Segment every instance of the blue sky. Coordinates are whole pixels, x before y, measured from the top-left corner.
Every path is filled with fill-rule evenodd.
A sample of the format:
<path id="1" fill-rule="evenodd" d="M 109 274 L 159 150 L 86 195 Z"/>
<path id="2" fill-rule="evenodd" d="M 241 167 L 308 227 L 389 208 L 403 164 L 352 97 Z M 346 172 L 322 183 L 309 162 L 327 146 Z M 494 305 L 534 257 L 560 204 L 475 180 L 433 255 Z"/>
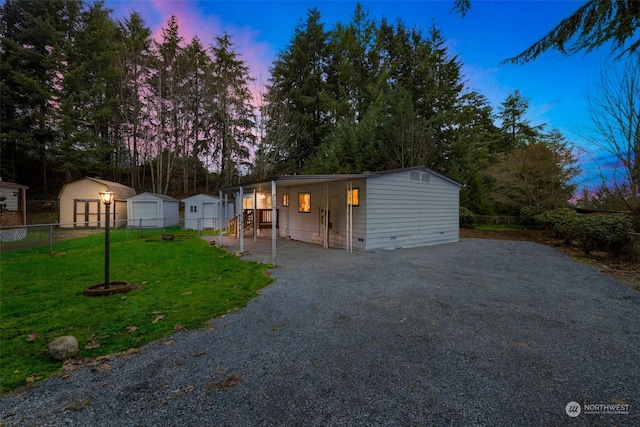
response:
<path id="1" fill-rule="evenodd" d="M 500 64 L 503 60 L 516 55 L 528 47 L 580 7 L 585 1 L 526 0 L 472 0 L 472 8 L 465 18 L 451 11 L 454 0 L 400 1 L 361 1 L 372 19 L 378 20 L 383 17 L 392 22 L 399 18 L 408 28 L 416 27 L 426 34 L 433 22 L 441 30 L 450 53 L 458 55 L 468 87 L 485 95 L 496 109 L 509 93 L 517 89 L 530 101 L 528 118 L 533 125 L 547 123 L 548 129 L 557 128 L 581 151 L 582 176 L 576 181 L 579 186 L 598 186 L 597 167 L 590 159 L 597 154 L 590 151 L 582 137 L 590 125 L 586 95 L 595 89 L 602 66 L 612 59 L 607 48 L 585 54 L 581 53 L 566 57 L 555 51 L 547 52 L 534 61 L 523 65 Z M 295 27 L 306 19 L 309 8 L 317 7 L 326 30 L 330 30 L 338 22 L 349 23 L 356 5 L 356 1 L 270 1 L 154 0 L 107 0 L 105 6 L 114 9 L 113 17 L 117 19 L 126 18 L 134 9 L 140 13 L 156 36 L 172 14 L 177 16 L 182 36 L 188 41 L 196 34 L 206 45 L 225 31 L 231 35 L 237 50 L 250 68 L 254 78 L 264 82 L 269 78 L 268 67 L 279 52 L 285 49 L 292 38 Z"/>

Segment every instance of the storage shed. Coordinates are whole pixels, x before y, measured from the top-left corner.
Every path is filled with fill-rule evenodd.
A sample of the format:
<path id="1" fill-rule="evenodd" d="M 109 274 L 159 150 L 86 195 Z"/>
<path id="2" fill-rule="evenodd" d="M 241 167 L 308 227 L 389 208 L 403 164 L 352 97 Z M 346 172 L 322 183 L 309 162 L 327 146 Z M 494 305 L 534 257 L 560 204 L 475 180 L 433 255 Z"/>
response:
<path id="1" fill-rule="evenodd" d="M 59 203 L 59 220 L 61 228 L 91 228 L 104 227 L 106 210 L 99 197 L 100 192 L 110 191 L 115 193 L 114 201 L 110 208 L 110 217 L 111 227 L 123 227 L 127 225 L 127 198 L 137 195 L 134 189 L 119 183 L 96 178 L 87 177 L 65 184 L 58 195 Z"/>
<path id="2" fill-rule="evenodd" d="M 276 229 L 278 236 L 305 242 L 320 244 L 324 247 L 365 250 L 404 248 L 459 241 L 459 191 L 463 184 L 424 166 L 373 173 L 334 175 L 309 175 L 283 176 L 226 190 L 245 200 L 247 194 L 255 194 L 252 209 L 243 208 L 242 229 L 255 227 L 251 219 L 264 217 L 260 212 L 267 211 L 270 224 L 263 225 Z"/>
<path id="3" fill-rule="evenodd" d="M 145 192 L 127 199 L 128 223 L 129 227 L 154 228 L 161 228 L 174 226 L 179 224 L 179 200 L 166 195 Z"/>
<path id="4" fill-rule="evenodd" d="M 233 203 L 225 203 L 225 201 L 215 197 L 204 194 L 198 194 L 182 200 L 185 210 L 185 215 L 184 228 L 196 230 L 226 228 L 226 221 L 234 217 L 234 207 Z"/>

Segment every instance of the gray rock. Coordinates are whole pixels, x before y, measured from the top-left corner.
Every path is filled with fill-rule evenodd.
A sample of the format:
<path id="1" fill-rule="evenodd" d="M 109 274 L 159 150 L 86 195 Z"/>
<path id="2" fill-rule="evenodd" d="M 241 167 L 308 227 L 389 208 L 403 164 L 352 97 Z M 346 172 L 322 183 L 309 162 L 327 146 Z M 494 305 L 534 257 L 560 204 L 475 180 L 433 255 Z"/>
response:
<path id="1" fill-rule="evenodd" d="M 56 339 L 49 343 L 48 348 L 49 353 L 54 359 L 62 361 L 70 358 L 75 356 L 78 351 L 78 343 L 77 339 L 73 336 L 63 336 Z"/>

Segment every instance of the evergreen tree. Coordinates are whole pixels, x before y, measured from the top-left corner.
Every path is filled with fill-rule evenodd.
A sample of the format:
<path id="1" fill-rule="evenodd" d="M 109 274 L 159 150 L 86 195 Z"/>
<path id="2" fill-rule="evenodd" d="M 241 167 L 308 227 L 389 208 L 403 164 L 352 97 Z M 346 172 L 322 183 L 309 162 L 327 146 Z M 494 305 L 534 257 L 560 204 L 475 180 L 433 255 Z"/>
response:
<path id="1" fill-rule="evenodd" d="M 119 61 L 122 73 L 122 79 L 118 87 L 120 91 L 120 109 L 123 119 L 122 138 L 127 141 L 126 145 L 129 153 L 130 185 L 135 188 L 142 188 L 143 178 L 140 174 L 144 154 L 141 147 L 142 142 L 149 136 L 148 119 L 145 115 L 145 105 L 142 93 L 146 88 L 146 81 L 148 77 L 150 56 L 151 38 L 151 31 L 144 23 L 143 19 L 137 12 L 133 12 L 128 19 L 119 25 L 123 45 L 123 49 L 120 53 Z"/>
<path id="2" fill-rule="evenodd" d="M 81 13 L 79 24 L 73 36 L 73 42 L 68 48 L 66 59 L 67 66 L 62 83 L 63 95 L 60 104 L 62 137 L 57 156 L 58 169 L 65 175 L 67 181 L 88 174 L 102 175 L 110 179 L 117 179 L 118 161 L 122 156 L 123 148 L 121 136 L 122 118 L 120 114 L 119 85 L 121 78 L 121 70 L 118 60 L 122 46 L 119 42 L 119 31 L 116 25 L 109 17 L 110 10 L 105 9 L 102 2 L 97 2 Z"/>
<path id="3" fill-rule="evenodd" d="M 610 44 L 612 53 L 618 52 L 617 59 L 622 58 L 626 53 L 634 54 L 640 52 L 640 39 L 634 37 L 639 27 L 640 19 L 640 3 L 636 0 L 588 0 L 571 15 L 563 20 L 541 39 L 518 55 L 505 61 L 513 63 L 523 63 L 534 60 L 540 55 L 550 49 L 555 49 L 566 55 L 584 51 L 589 52 L 599 47 Z M 465 17 L 471 7 L 471 0 L 454 0 L 453 10 Z"/>
<path id="4" fill-rule="evenodd" d="M 493 214 L 493 204 L 488 196 L 489 183 L 484 173 L 485 169 L 491 164 L 492 160 L 490 149 L 500 137 L 500 130 L 494 125 L 493 120 L 492 108 L 485 97 L 475 92 L 467 94 L 457 116 L 459 124 L 455 132 L 455 139 L 451 147 L 450 158 L 444 171 L 448 176 L 465 184 L 460 193 L 460 204 L 478 214 Z"/>
<path id="5" fill-rule="evenodd" d="M 224 186 L 238 183 L 241 169 L 248 169 L 248 162 L 252 148 L 255 144 L 255 136 L 253 132 L 255 125 L 255 117 L 251 101 L 249 86 L 251 79 L 248 74 L 248 68 L 233 49 L 233 45 L 228 34 L 217 37 L 211 51 L 213 57 L 212 68 L 214 94 L 213 98 L 215 113 L 213 125 L 213 140 L 215 144 L 213 151 L 219 160 L 220 185 Z"/>
<path id="6" fill-rule="evenodd" d="M 196 173 L 201 162 L 199 157 L 207 152 L 207 129 L 211 128 L 213 121 L 213 113 L 214 105 L 208 101 L 207 88 L 211 83 L 212 77 L 209 72 L 211 68 L 211 60 L 198 37 L 194 37 L 183 53 L 183 59 L 185 74 L 183 93 L 185 97 L 183 111 L 185 122 L 185 132 L 181 152 L 184 158 L 182 166 L 183 184 L 183 193 L 189 193 L 189 170 L 194 169 L 193 178 L 194 192 L 197 181 Z"/>
<path id="7" fill-rule="evenodd" d="M 360 3 L 357 3 L 352 20 L 349 24 L 345 25 L 338 23 L 328 37 L 326 55 L 326 91 L 331 100 L 331 116 L 335 122 L 346 119 L 356 122 L 362 120 L 371 102 L 375 100 L 377 94 L 372 92 L 375 88 L 376 77 L 374 65 L 378 59 L 375 41 L 376 25 L 370 19 Z"/>
<path id="8" fill-rule="evenodd" d="M 149 165 L 151 170 L 152 186 L 152 192 L 166 194 L 177 162 L 176 154 L 180 136 L 178 125 L 178 119 L 180 104 L 179 89 L 182 76 L 179 61 L 182 50 L 181 44 L 183 39 L 179 35 L 179 28 L 176 17 L 172 16 L 169 20 L 166 27 L 162 29 L 162 41 L 153 43 L 154 49 L 152 70 L 149 77 L 149 90 L 147 104 L 151 112 L 150 119 L 153 130 L 148 139 L 146 148 Z"/>
<path id="9" fill-rule="evenodd" d="M 82 5 L 80 0 L 24 1 L 6 0 L 0 10 L 0 52 L 2 56 L 0 63 L 1 100 L 0 105 L 0 149 L 1 165 L 0 174 L 3 179 L 17 181 L 45 191 L 49 188 L 48 180 L 54 161 L 53 152 L 59 141 L 59 128 L 56 106 L 60 101 L 60 82 L 65 70 L 65 46 L 76 24 Z"/>
<path id="10" fill-rule="evenodd" d="M 534 60 L 541 54 L 550 49 L 555 49 L 566 55 L 584 51 L 589 52 L 599 47 L 609 44 L 612 52 L 617 52 L 616 60 L 628 54 L 637 54 L 640 50 L 640 39 L 636 36 L 640 23 L 640 2 L 636 0 L 589 0 L 570 16 L 562 20 L 554 29 L 517 56 L 507 59 L 506 62 L 523 63 Z"/>
<path id="11" fill-rule="evenodd" d="M 401 85 L 396 85 L 386 99 L 384 129 L 384 138 L 383 142 L 386 160 L 383 165 L 379 165 L 379 169 L 395 169 L 423 165 L 432 166 L 438 161 L 437 144 L 431 128 L 425 119 L 416 114 L 411 94 Z"/>
<path id="12" fill-rule="evenodd" d="M 287 133 L 276 127 L 287 126 L 279 115 L 286 114 L 295 128 L 297 132 L 288 134 L 282 163 L 279 168 L 279 173 L 296 173 L 302 169 L 332 129 L 329 99 L 326 92 L 327 68 L 327 34 L 320 20 L 320 13 L 316 8 L 308 12 L 306 22 L 295 29 L 292 42 L 285 51 L 279 54 L 271 70 L 271 80 L 268 95 L 269 102 L 278 103 L 283 109 L 273 108 L 272 115 L 267 131 L 267 143 L 271 140 L 274 133 L 281 139 Z"/>
<path id="13" fill-rule="evenodd" d="M 492 149 L 493 153 L 503 153 L 515 148 L 520 148 L 535 141 L 544 125 L 531 126 L 530 121 L 525 118 L 529 104 L 529 100 L 521 95 L 520 90 L 516 90 L 508 95 L 504 102 L 499 106 L 498 118 L 501 122 L 502 137 Z"/>

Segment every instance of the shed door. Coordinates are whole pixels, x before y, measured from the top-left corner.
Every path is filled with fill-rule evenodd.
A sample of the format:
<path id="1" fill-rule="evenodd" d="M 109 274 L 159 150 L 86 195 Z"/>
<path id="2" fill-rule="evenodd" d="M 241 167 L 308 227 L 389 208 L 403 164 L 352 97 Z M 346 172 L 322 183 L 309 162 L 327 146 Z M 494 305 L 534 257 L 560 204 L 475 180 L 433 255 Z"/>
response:
<path id="1" fill-rule="evenodd" d="M 202 223 L 203 228 L 215 228 L 217 225 L 214 219 L 218 217 L 218 203 L 204 203 L 203 206 L 202 219 L 203 217 L 203 225 Z"/>
<path id="2" fill-rule="evenodd" d="M 90 200 L 74 199 L 74 227 L 100 227 L 100 200 Z"/>
<path id="3" fill-rule="evenodd" d="M 158 207 L 157 202 L 149 202 L 135 201 L 132 203 L 133 211 L 133 217 L 135 222 L 135 226 L 149 226 L 153 227 L 157 226 L 158 222 Z"/>

